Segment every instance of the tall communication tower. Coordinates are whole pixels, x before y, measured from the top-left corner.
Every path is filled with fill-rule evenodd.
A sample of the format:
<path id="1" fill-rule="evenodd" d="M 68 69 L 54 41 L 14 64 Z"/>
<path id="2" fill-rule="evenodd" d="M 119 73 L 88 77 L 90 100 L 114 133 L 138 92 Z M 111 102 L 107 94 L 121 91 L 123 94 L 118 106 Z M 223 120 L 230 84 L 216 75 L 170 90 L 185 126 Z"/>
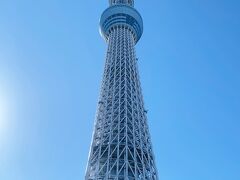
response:
<path id="1" fill-rule="evenodd" d="M 135 50 L 135 45 L 141 37 L 143 30 L 143 22 L 140 14 L 134 7 L 134 0 L 109 0 L 110 5 L 103 13 L 101 17 L 100 24 L 101 34 L 108 44 L 107 54 L 99 101 L 97 111 L 95 125 L 85 178 L 87 180 L 158 180 L 158 178 L 150 137 L 146 114 L 147 112 L 144 108 L 144 104 L 141 90 Z"/>

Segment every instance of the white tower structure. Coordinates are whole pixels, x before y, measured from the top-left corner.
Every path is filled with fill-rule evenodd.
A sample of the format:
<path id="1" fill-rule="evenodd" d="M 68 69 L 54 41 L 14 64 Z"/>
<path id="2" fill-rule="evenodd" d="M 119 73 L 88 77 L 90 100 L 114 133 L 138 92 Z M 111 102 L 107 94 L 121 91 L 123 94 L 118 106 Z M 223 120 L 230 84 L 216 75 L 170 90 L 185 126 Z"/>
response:
<path id="1" fill-rule="evenodd" d="M 137 65 L 137 60 L 135 52 L 135 45 L 141 37 L 143 30 L 143 24 L 141 16 L 134 7 L 134 0 L 109 0 L 110 7 L 105 10 L 101 16 L 100 25 L 101 34 L 108 44 L 105 66 L 100 95 L 98 105 L 94 130 L 86 173 L 85 180 L 158 180 L 158 178 L 150 137 L 146 114 L 147 112 L 144 108 L 144 104 L 141 90 Z"/>

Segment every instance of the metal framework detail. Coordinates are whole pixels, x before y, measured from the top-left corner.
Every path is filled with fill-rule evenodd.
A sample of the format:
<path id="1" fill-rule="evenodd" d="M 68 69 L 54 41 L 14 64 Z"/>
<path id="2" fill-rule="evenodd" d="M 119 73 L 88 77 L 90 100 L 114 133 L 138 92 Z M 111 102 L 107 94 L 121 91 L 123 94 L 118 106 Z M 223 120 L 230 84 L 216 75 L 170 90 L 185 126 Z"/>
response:
<path id="1" fill-rule="evenodd" d="M 129 25 L 116 23 L 115 25 L 110 28 L 107 39 L 108 46 L 105 66 L 100 95 L 97 109 L 95 125 L 85 178 L 87 180 L 158 180 L 158 177 L 153 153 L 144 105 L 137 64 L 136 53 L 135 55 L 136 34 Z M 115 6 L 119 3 L 126 3 L 126 5 L 133 6 L 133 0 L 111 0 L 109 4 Z"/>

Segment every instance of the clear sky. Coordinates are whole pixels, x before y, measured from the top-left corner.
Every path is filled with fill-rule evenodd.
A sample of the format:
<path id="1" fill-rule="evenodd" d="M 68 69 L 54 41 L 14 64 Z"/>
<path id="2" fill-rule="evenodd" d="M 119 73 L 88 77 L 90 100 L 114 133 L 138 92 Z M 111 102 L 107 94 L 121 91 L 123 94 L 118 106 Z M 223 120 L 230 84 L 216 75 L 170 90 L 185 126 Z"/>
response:
<path id="1" fill-rule="evenodd" d="M 100 85 L 105 58 L 106 44 L 100 36 L 98 30 L 98 24 L 101 13 L 108 5 L 108 0 L 97 1 L 89 0 L 0 0 L 0 180 L 83 180 L 87 161 Z M 153 0 L 149 1 L 135 0 L 136 7 L 142 14 L 144 21 L 144 34 L 136 47 L 143 90 L 153 144 L 160 180 L 240 180 L 240 0 Z"/>

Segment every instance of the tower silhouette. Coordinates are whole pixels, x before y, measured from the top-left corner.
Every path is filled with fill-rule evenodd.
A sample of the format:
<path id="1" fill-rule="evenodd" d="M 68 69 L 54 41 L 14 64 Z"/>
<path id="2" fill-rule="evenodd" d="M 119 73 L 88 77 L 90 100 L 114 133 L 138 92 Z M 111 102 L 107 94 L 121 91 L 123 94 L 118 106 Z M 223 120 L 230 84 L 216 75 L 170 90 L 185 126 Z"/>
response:
<path id="1" fill-rule="evenodd" d="M 148 113 L 144 108 L 144 104 L 141 90 L 137 65 L 137 60 L 135 52 L 135 45 L 141 37 L 143 30 L 143 22 L 141 16 L 134 7 L 134 0 L 109 0 L 110 6 L 103 13 L 100 20 L 100 26 L 101 34 L 108 44 L 105 66 L 100 95 L 97 109 L 95 125 L 85 178 L 87 180 L 158 180 L 158 178 L 150 137 L 146 114 Z"/>

